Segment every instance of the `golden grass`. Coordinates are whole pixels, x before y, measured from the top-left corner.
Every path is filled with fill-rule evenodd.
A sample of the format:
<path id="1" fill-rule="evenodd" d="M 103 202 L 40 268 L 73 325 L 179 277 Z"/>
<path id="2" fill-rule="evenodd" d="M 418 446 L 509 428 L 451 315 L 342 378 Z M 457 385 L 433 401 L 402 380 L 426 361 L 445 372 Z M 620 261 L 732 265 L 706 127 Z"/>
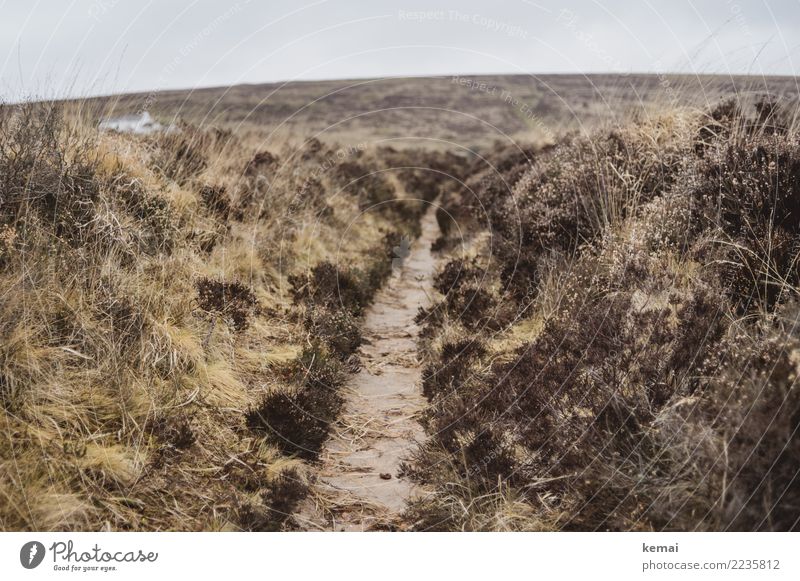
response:
<path id="1" fill-rule="evenodd" d="M 342 192 L 333 217 L 320 219 L 313 207 L 301 206 L 292 217 L 300 226 L 280 222 L 283 208 L 267 199 L 263 216 L 248 208 L 241 221 L 225 220 L 208 209 L 198 192 L 206 184 L 225 186 L 233 202 L 248 186 L 241 174 L 256 152 L 270 149 L 285 158 L 291 170 L 272 180 L 271 193 L 280 201 L 294 195 L 294 175 L 312 171 L 321 161 L 300 159 L 282 143 L 232 136 L 224 147 L 206 144 L 206 136 L 194 143 L 206 166 L 181 183 L 159 172 L 153 161 L 167 146 L 155 139 L 97 133 L 74 121 L 54 135 L 68 165 L 87 161 L 99 192 L 92 204 L 97 218 L 85 227 L 97 233 L 70 248 L 28 209 L 27 223 L 3 223 L 0 229 L 0 386 L 4 408 L 0 416 L 0 530 L 235 530 L 243 526 L 238 515 L 244 506 L 262 506 L 264 496 L 287 472 L 306 480 L 305 462 L 286 456 L 244 427 L 244 412 L 267 391 L 295 389 L 282 370 L 297 360 L 306 344 L 302 307 L 293 303 L 287 278 L 325 260 L 366 268 L 375 261 L 374 246 L 395 226 L 379 214 L 359 218 L 358 206 Z M 224 317 L 199 311 L 195 282 L 202 278 L 241 282 L 252 289 L 259 305 L 244 330 L 233 329 Z M 141 191 L 148 206 L 123 209 L 121 203 L 131 190 Z M 157 236 L 171 240 L 169 245 L 149 249 L 140 242 Z M 330 175 L 320 176 L 326 192 L 338 190 Z M 216 242 L 208 252 L 197 241 L 213 235 Z M 22 140 L 25 136 L 7 133 L 0 140 Z M 37 124 L 34 105 L 25 113 Z M 157 213 L 165 203 L 167 219 Z M 31 135 L 32 144 L 46 136 Z"/>

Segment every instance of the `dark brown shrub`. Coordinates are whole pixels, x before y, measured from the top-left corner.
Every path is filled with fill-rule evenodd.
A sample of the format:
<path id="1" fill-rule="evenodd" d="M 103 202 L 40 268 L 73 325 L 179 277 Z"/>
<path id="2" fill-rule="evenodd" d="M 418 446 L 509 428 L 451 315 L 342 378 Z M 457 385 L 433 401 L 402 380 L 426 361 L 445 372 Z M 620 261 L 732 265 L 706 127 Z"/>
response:
<path id="1" fill-rule="evenodd" d="M 699 157 L 703 157 L 707 149 L 712 146 L 716 140 L 729 138 L 733 134 L 738 132 L 744 125 L 744 117 L 738 101 L 734 97 L 722 101 L 712 109 L 705 124 L 700 127 L 695 145 L 695 151 Z"/>
<path id="2" fill-rule="evenodd" d="M 726 458 L 706 458 L 706 470 L 727 474 L 725 494 L 720 503 L 708 509 L 724 530 L 796 530 L 800 521 L 800 490 L 797 485 L 798 471 L 796 459 L 800 453 L 800 399 L 796 387 L 798 364 L 797 355 L 800 351 L 800 310 L 793 304 L 781 310 L 773 328 L 767 327 L 752 333 L 741 333 L 730 338 L 720 349 L 708 370 L 713 375 L 701 391 L 710 408 L 714 428 L 727 444 Z"/>
<path id="3" fill-rule="evenodd" d="M 690 182 L 697 210 L 707 228 L 718 228 L 724 233 L 726 254 L 719 269 L 724 284 L 742 312 L 756 306 L 772 310 L 783 297 L 788 287 L 796 286 L 800 281 L 797 261 L 800 239 L 800 147 L 796 138 L 779 135 L 767 135 L 727 143 L 707 152 L 705 158 L 687 178 Z"/>
<path id="4" fill-rule="evenodd" d="M 236 331 L 241 331 L 247 328 L 249 324 L 249 318 L 257 306 L 257 299 L 250 288 L 239 282 L 231 282 L 202 278 L 196 282 L 199 307 L 204 311 L 217 314 L 225 317 Z"/>
<path id="5" fill-rule="evenodd" d="M 24 224 L 36 219 L 51 229 L 56 236 L 74 247 L 82 245 L 92 236 L 96 205 L 100 192 L 100 182 L 95 175 L 96 163 L 91 157 L 92 143 L 77 136 L 66 126 L 60 106 L 44 104 L 27 104 L 13 107 L 4 107 L 0 115 L 0 222 L 7 225 Z"/>
<path id="6" fill-rule="evenodd" d="M 330 425 L 338 415 L 343 400 L 337 391 L 343 381 L 343 370 L 337 362 L 328 358 L 319 350 L 305 351 L 289 371 L 301 388 L 292 392 L 273 392 L 265 396 L 258 406 L 247 411 L 246 423 L 249 428 L 264 434 L 287 454 L 295 454 L 303 458 L 312 459 L 316 457 L 327 436 Z"/>
<path id="7" fill-rule="evenodd" d="M 428 329 L 437 328 L 447 317 L 460 322 L 468 331 L 474 331 L 484 326 L 493 329 L 499 328 L 507 323 L 504 317 L 495 318 L 498 304 L 496 296 L 489 291 L 479 287 L 465 285 L 449 291 L 443 300 L 428 308 L 420 308 L 415 320 L 419 324 L 425 324 Z"/>
<path id="8" fill-rule="evenodd" d="M 368 296 L 364 287 L 359 280 L 359 273 L 348 270 L 342 270 L 332 263 L 326 261 L 320 263 L 313 267 L 307 276 L 297 275 L 290 276 L 289 281 L 292 285 L 292 291 L 296 302 L 305 301 L 332 311 L 344 308 L 359 317 L 368 303 Z"/>
<path id="9" fill-rule="evenodd" d="M 300 476 L 294 467 L 281 471 L 278 477 L 269 482 L 267 491 L 263 496 L 263 502 L 270 510 L 273 522 L 269 528 L 263 528 L 260 530 L 279 530 L 279 526 L 293 513 L 297 506 L 298 502 L 304 498 L 308 492 L 308 487 Z"/>
<path id="10" fill-rule="evenodd" d="M 441 271 L 436 274 L 434 278 L 434 288 L 443 295 L 447 295 L 451 290 L 456 291 L 464 285 L 469 285 L 478 286 L 486 279 L 487 275 L 486 271 L 478 266 L 474 260 L 470 261 L 466 261 L 462 259 L 453 259 L 448 262 Z"/>
<path id="11" fill-rule="evenodd" d="M 167 200 L 156 195 L 146 193 L 138 182 L 124 179 L 124 176 L 118 176 L 112 183 L 115 199 L 122 203 L 122 209 L 136 220 L 139 226 L 136 241 L 138 250 L 147 254 L 170 253 L 177 243 L 178 227 L 172 208 Z"/>
<path id="12" fill-rule="evenodd" d="M 486 354 L 485 346 L 478 340 L 465 340 L 454 342 L 448 342 L 443 345 L 437 361 L 423 369 L 422 378 L 423 395 L 431 401 L 439 394 L 447 395 L 458 388 L 473 372 L 470 367 L 472 363 Z"/>
<path id="13" fill-rule="evenodd" d="M 225 186 L 221 186 L 203 185 L 200 190 L 200 196 L 203 202 L 210 212 L 221 220 L 227 221 L 231 213 L 231 205 L 229 196 L 227 194 Z"/>
<path id="14" fill-rule="evenodd" d="M 247 176 L 263 175 L 267 173 L 273 174 L 277 169 L 279 164 L 279 158 L 267 150 L 257 152 L 248 163 L 243 173 Z"/>
<path id="15" fill-rule="evenodd" d="M 190 448 L 196 443 L 196 436 L 192 428 L 189 418 L 182 416 L 171 418 L 161 418 L 156 423 L 153 430 L 166 445 L 176 450 L 184 451 Z"/>
<path id="16" fill-rule="evenodd" d="M 305 324 L 306 328 L 314 339 L 321 340 L 336 357 L 343 361 L 358 350 L 363 340 L 359 323 L 349 311 L 342 309 L 331 311 L 323 307 L 316 307 L 311 305 L 306 312 Z"/>

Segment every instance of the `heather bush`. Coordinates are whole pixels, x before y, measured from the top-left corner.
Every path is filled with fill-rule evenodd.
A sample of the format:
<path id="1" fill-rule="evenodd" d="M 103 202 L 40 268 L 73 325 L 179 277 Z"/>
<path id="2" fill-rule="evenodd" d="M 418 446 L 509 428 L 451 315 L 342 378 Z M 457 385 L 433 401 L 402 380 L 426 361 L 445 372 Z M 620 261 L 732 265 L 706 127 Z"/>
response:
<path id="1" fill-rule="evenodd" d="M 180 185 L 184 185 L 196 179 L 208 168 L 218 163 L 219 159 L 228 156 L 237 151 L 240 145 L 238 140 L 230 130 L 225 130 L 214 127 L 201 127 L 182 121 L 165 131 L 156 133 L 148 138 L 151 167 L 168 179 L 174 181 Z"/>
<path id="2" fill-rule="evenodd" d="M 727 449 L 726 457 L 704 457 L 704 468 L 709 478 L 726 479 L 724 494 L 708 506 L 706 517 L 714 528 L 729 530 L 796 530 L 800 513 L 800 495 L 796 486 L 797 470 L 796 458 L 800 448 L 800 402 L 795 385 L 798 369 L 800 312 L 794 302 L 781 309 L 769 325 L 766 321 L 754 328 L 738 328 L 727 337 L 710 360 L 706 370 L 708 380 L 701 383 L 696 393 L 701 397 L 709 423 Z"/>
<path id="3" fill-rule="evenodd" d="M 223 316 L 236 331 L 243 331 L 248 327 L 250 317 L 258 303 L 251 289 L 239 282 L 231 282 L 202 278 L 196 282 L 198 297 L 198 305 L 202 311 Z"/>
<path id="4" fill-rule="evenodd" d="M 448 342 L 443 345 L 436 363 L 431 363 L 422 372 L 422 385 L 423 395 L 431 401 L 441 394 L 447 395 L 458 390 L 461 386 L 474 372 L 470 367 L 475 361 L 486 355 L 486 349 L 481 342 L 474 340 L 462 340 L 464 341 Z"/>
<path id="5" fill-rule="evenodd" d="M 365 164 L 360 161 L 345 161 L 337 166 L 336 173 L 341 187 L 346 191 L 356 196 L 363 211 L 376 206 L 384 206 L 391 207 L 387 203 L 395 198 L 395 189 L 384 174 L 374 164 Z"/>
<path id="6" fill-rule="evenodd" d="M 65 123 L 62 110 L 58 106 L 43 104 L 27 104 L 16 106 L 3 106 L 0 116 L 0 222 L 7 226 L 14 226 L 18 233 L 24 233 L 35 227 L 37 222 L 47 226 L 57 238 L 74 247 L 88 241 L 94 233 L 94 219 L 101 186 L 96 176 L 96 158 L 93 154 L 93 143 L 90 138 L 82 136 Z"/>
<path id="7" fill-rule="evenodd" d="M 308 307 L 305 320 L 305 327 L 313 339 L 321 341 L 338 359 L 344 360 L 357 351 L 363 341 L 359 321 L 348 311 L 344 309 L 333 310 L 312 306 Z"/>
<path id="8" fill-rule="evenodd" d="M 760 135 L 720 143 L 710 149 L 686 179 L 700 220 L 710 228 L 716 228 L 725 251 L 720 273 L 734 301 L 744 310 L 754 305 L 771 311 L 779 301 L 786 298 L 786 290 L 799 283 L 797 262 L 799 247 L 800 201 L 800 145 L 795 137 L 783 135 Z"/>
<path id="9" fill-rule="evenodd" d="M 359 273 L 339 268 L 331 262 L 325 261 L 314 266 L 305 278 L 298 275 L 293 275 L 290 281 L 293 286 L 292 291 L 296 301 L 304 301 L 330 310 L 345 309 L 357 316 L 361 315 L 363 310 L 367 303 L 367 290 L 363 284 Z"/>
<path id="10" fill-rule="evenodd" d="M 248 410 L 245 416 L 247 427 L 263 433 L 287 454 L 295 454 L 303 458 L 312 459 L 318 454 L 327 436 L 330 425 L 336 419 L 343 400 L 338 392 L 344 380 L 344 370 L 337 361 L 328 357 L 320 349 L 308 349 L 286 370 L 287 376 L 300 386 L 294 390 L 283 390 L 272 392 L 264 396 L 258 405 Z"/>
<path id="11" fill-rule="evenodd" d="M 435 275 L 434 282 L 434 287 L 440 294 L 447 295 L 451 290 L 456 291 L 464 285 L 479 285 L 486 279 L 487 275 L 486 271 L 477 265 L 474 259 L 469 262 L 462 259 L 453 259 L 446 263 L 444 267 Z"/>

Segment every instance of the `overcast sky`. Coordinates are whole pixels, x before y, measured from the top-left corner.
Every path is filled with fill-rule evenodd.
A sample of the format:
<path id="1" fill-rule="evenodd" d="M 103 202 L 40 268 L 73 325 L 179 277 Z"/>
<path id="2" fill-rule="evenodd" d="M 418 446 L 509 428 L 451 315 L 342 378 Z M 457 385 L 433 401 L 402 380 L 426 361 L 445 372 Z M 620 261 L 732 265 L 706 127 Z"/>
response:
<path id="1" fill-rule="evenodd" d="M 612 72 L 703 72 L 795 75 L 800 61 L 800 0 L 492 0 L 479 2 L 471 0 L 286 0 L 0 0 L 0 98 L 7 100 L 33 96 L 74 96 L 170 88 L 186 88 L 286 80 L 481 73 Z"/>

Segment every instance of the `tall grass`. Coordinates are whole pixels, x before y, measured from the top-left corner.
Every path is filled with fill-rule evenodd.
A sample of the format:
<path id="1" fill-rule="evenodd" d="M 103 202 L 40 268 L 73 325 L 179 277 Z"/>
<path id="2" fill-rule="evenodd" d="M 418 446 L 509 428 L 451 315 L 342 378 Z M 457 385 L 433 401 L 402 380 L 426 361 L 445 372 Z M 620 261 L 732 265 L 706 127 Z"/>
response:
<path id="1" fill-rule="evenodd" d="M 422 192 L 405 192 L 406 180 L 392 170 L 405 154 L 369 150 L 352 152 L 345 173 L 335 148 L 312 139 L 300 148 L 260 142 L 228 131 L 182 124 L 178 130 L 144 137 L 98 133 L 82 113 L 58 104 L 31 103 L 0 108 L 0 528 L 7 530 L 176 530 L 279 529 L 304 492 L 315 448 L 308 445 L 306 428 L 322 415 L 329 423 L 336 412 L 336 390 L 358 341 L 358 317 L 392 263 L 385 250 L 389 238 L 412 232 L 420 210 L 404 197 L 422 198 Z M 349 278 L 356 302 L 337 320 L 337 278 L 313 292 L 331 294 L 330 302 L 305 300 L 291 289 L 325 267 Z M 315 446 L 327 436 L 327 424 L 313 425 Z M 386 202 L 379 211 L 369 206 L 376 192 Z M 286 401 L 300 402 L 291 415 L 283 413 Z"/>

